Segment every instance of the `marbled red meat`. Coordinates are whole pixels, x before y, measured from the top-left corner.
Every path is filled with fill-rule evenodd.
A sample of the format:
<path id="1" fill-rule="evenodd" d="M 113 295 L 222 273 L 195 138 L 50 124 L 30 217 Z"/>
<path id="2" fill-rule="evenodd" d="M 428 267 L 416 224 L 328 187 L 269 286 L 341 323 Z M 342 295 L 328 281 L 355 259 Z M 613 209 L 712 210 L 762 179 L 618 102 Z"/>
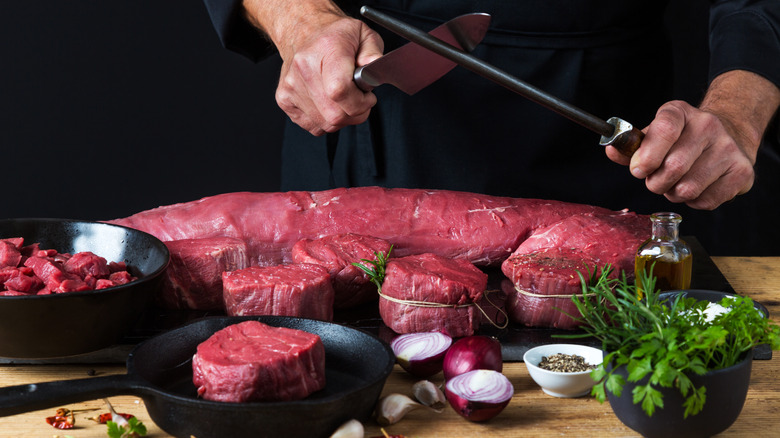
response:
<path id="1" fill-rule="evenodd" d="M 405 333 L 437 331 L 456 337 L 472 335 L 481 323 L 481 313 L 474 303 L 479 301 L 486 288 L 488 278 L 486 274 L 469 262 L 462 259 L 451 259 L 433 254 L 427 253 L 392 259 L 388 262 L 379 305 L 380 314 L 385 324 L 397 333 Z"/>
<path id="2" fill-rule="evenodd" d="M 252 263 L 265 266 L 291 262 L 291 250 L 298 240 L 348 233 L 368 235 L 386 240 L 394 245 L 393 255 L 400 257 L 415 254 L 432 253 L 449 258 L 468 260 L 478 266 L 499 265 L 514 253 L 515 260 L 504 264 L 503 271 L 511 278 L 538 290 L 545 290 L 554 284 L 567 284 L 571 281 L 572 269 L 562 269 L 556 274 L 539 277 L 534 273 L 540 269 L 533 262 L 519 263 L 524 256 L 533 259 L 535 252 L 557 257 L 567 253 L 571 257 L 582 256 L 580 261 L 564 258 L 559 264 L 607 262 L 631 275 L 635 246 L 651 234 L 648 216 L 613 211 L 599 207 L 555 201 L 511 198 L 442 190 L 396 189 L 363 187 L 312 192 L 256 193 L 229 193 L 140 212 L 132 216 L 110 222 L 143 230 L 163 240 L 225 236 L 235 237 L 246 242 Z"/>
<path id="3" fill-rule="evenodd" d="M 186 239 L 165 242 L 171 254 L 170 262 L 163 279 L 162 289 L 157 298 L 158 304 L 168 309 L 224 310 L 222 273 L 249 267 L 249 258 L 246 244 L 241 240 L 229 237 L 212 237 L 210 238 Z"/>
<path id="4" fill-rule="evenodd" d="M 325 387 L 325 348 L 319 336 L 300 330 L 282 327 L 273 327 L 257 321 L 246 321 L 223 328 L 199 345 L 192 361 L 193 381 L 199 395 L 206 400 L 229 402 L 270 401 L 286 401 L 302 399 Z"/>
<path id="5" fill-rule="evenodd" d="M 349 234 L 331 235 L 315 239 L 302 239 L 295 244 L 292 249 L 292 258 L 295 263 L 309 263 L 323 266 L 330 274 L 335 294 L 334 309 L 340 309 L 354 307 L 361 304 L 378 301 L 377 287 L 370 281 L 367 274 L 352 263 L 359 263 L 371 268 L 372 266 L 361 260 L 374 260 L 377 253 L 388 255 L 391 245 L 387 240 L 372 237 L 348 233 Z"/>
<path id="6" fill-rule="evenodd" d="M 310 264 L 291 264 L 265 267 L 254 266 L 239 270 L 223 273 L 223 298 L 227 314 L 233 316 L 258 315 L 268 315 L 302 317 L 329 321 L 333 319 L 334 292 L 330 277 L 326 269 L 322 266 Z"/>

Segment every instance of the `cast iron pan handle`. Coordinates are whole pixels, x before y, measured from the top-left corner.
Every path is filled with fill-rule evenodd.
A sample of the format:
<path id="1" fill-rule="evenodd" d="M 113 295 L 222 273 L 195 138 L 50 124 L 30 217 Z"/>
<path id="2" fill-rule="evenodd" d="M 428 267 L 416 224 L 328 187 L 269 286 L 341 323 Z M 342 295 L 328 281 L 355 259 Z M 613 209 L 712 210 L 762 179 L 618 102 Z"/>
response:
<path id="1" fill-rule="evenodd" d="M 143 386 L 136 378 L 129 375 L 114 375 L 110 376 L 29 384 L 0 388 L 0 416 L 8 416 L 36 410 L 62 406 L 71 403 L 118 395 L 138 394 L 143 392 Z"/>

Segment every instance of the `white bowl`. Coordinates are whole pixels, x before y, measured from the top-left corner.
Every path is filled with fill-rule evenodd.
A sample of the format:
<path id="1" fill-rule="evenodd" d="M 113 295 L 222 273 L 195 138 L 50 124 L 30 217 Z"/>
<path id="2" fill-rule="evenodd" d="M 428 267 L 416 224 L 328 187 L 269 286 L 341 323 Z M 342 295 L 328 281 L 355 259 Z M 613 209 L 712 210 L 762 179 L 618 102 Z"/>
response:
<path id="1" fill-rule="evenodd" d="M 593 365 L 601 364 L 603 360 L 603 352 L 599 349 L 582 345 L 572 344 L 549 344 L 535 347 L 530 349 L 524 354 L 523 359 L 532 378 L 542 389 L 546 393 L 553 396 L 566 398 L 583 396 L 590 393 L 592 386 L 596 383 L 590 376 L 591 371 L 573 372 L 556 372 L 543 369 L 538 367 L 543 357 L 551 356 L 558 353 L 579 355 L 585 359 L 586 363 Z"/>

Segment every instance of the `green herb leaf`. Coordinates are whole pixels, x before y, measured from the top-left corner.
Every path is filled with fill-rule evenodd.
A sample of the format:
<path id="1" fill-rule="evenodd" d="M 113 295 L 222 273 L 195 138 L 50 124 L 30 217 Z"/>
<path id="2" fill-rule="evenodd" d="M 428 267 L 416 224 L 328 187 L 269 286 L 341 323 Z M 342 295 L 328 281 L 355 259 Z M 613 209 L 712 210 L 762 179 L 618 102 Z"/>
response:
<path id="1" fill-rule="evenodd" d="M 595 337 L 601 341 L 603 350 L 607 352 L 602 365 L 591 375 L 600 381 L 594 386 L 592 393 L 602 403 L 606 398 L 606 390 L 620 397 L 626 379 L 615 373 L 615 369 L 626 365 L 629 381 L 644 383 L 636 385 L 633 394 L 634 403 L 639 403 L 649 416 L 664 405 L 660 387 L 677 388 L 684 399 L 686 416 L 700 412 L 706 402 L 706 388 L 694 386 L 688 377 L 735 365 L 760 344 L 769 344 L 774 351 L 780 349 L 780 327 L 757 311 L 749 298 L 739 296 L 723 299 L 720 305 L 730 310 L 709 320 L 705 311 L 709 303 L 679 295 L 665 303 L 660 300 L 655 277 L 640 270 L 634 284 L 628 281 L 625 272 L 617 276 L 607 264 L 601 269 L 596 269 L 586 275 L 579 273 L 583 294 L 571 298 L 580 315 L 572 317 L 582 324 L 583 333 L 553 336 L 565 338 Z"/>
<path id="2" fill-rule="evenodd" d="M 368 275 L 370 281 L 377 286 L 377 290 L 381 292 L 381 287 L 385 277 L 385 270 L 393 248 L 392 244 L 387 253 L 375 252 L 375 260 L 361 259 L 361 261 L 371 266 L 371 267 L 364 265 L 366 264 L 355 262 L 352 264 L 360 269 Z"/>
<path id="3" fill-rule="evenodd" d="M 133 417 L 127 420 L 128 424 L 125 426 L 121 426 L 113 421 L 108 421 L 107 424 L 108 429 L 107 433 L 110 438 L 135 438 L 147 435 L 146 426 L 139 420 L 135 417 Z"/>

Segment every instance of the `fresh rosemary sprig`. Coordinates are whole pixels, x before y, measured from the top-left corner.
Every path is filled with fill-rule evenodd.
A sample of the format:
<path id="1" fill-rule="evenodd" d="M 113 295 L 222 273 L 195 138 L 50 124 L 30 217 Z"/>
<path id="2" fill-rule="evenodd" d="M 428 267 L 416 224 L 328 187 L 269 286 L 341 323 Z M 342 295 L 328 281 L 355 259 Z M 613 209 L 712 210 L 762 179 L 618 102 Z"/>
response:
<path id="1" fill-rule="evenodd" d="M 381 293 L 381 287 L 385 277 L 385 272 L 387 263 L 393 248 L 392 244 L 387 253 L 375 252 L 375 260 L 363 259 L 360 260 L 372 266 L 371 268 L 362 263 L 354 262 L 353 265 L 359 268 L 367 274 L 371 282 L 377 286 L 377 290 Z"/>

